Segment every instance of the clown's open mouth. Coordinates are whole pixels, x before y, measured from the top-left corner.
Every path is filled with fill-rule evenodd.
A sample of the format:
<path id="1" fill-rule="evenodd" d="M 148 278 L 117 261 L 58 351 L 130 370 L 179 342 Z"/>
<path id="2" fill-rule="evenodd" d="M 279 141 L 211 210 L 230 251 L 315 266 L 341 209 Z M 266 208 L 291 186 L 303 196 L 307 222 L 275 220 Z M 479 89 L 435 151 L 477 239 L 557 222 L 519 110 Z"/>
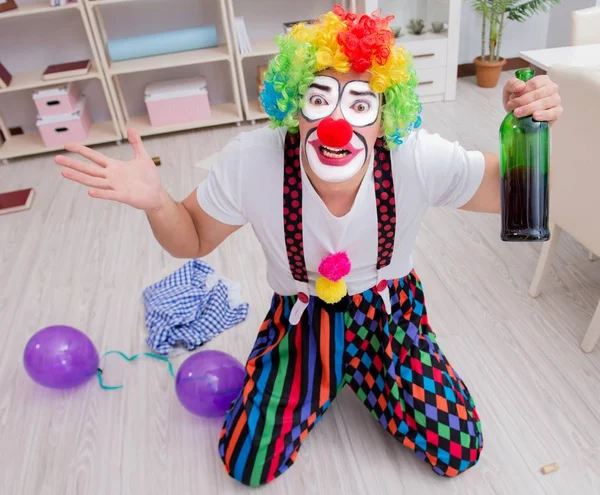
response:
<path id="1" fill-rule="evenodd" d="M 323 145 L 321 141 L 317 138 L 309 141 L 309 145 L 313 147 L 317 154 L 317 158 L 322 164 L 330 166 L 344 166 L 351 162 L 358 154 L 362 150 L 355 148 L 350 142 L 342 148 L 336 148 Z"/>
<path id="2" fill-rule="evenodd" d="M 319 148 L 320 151 L 324 156 L 332 158 L 341 158 L 350 154 L 352 152 L 347 149 L 336 148 L 332 148 L 321 145 Z"/>

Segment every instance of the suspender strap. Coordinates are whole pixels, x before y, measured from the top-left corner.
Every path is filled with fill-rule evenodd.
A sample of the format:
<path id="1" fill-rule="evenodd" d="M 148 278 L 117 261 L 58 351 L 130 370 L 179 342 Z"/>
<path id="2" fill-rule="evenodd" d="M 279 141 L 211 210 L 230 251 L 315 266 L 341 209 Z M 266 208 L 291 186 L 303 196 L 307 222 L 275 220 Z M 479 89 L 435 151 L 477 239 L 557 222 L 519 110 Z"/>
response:
<path id="1" fill-rule="evenodd" d="M 299 137 L 287 133 L 285 138 L 284 161 L 283 208 L 285 239 L 288 259 L 291 273 L 296 281 L 308 283 L 308 277 L 305 263 L 302 222 L 302 179 L 299 152 Z"/>
<path id="2" fill-rule="evenodd" d="M 378 225 L 378 252 L 377 269 L 379 270 L 387 266 L 391 261 L 394 248 L 396 217 L 395 192 L 391 164 L 390 152 L 385 145 L 382 139 L 378 138 L 375 144 L 374 151 L 374 178 L 377 209 Z"/>

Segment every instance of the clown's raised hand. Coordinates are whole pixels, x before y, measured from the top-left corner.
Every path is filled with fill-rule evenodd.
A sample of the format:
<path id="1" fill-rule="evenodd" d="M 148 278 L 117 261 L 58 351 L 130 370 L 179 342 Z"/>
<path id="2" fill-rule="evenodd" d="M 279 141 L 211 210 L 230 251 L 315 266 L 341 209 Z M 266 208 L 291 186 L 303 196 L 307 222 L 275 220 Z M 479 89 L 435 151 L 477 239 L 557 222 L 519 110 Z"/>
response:
<path id="1" fill-rule="evenodd" d="M 65 178 L 89 187 L 89 196 L 96 198 L 117 201 L 147 212 L 160 207 L 162 189 L 158 172 L 153 161 L 147 153 L 137 132 L 130 129 L 128 133 L 128 140 L 135 153 L 135 157 L 127 162 L 113 159 L 82 145 L 74 144 L 65 146 L 66 150 L 77 154 L 93 162 L 92 164 L 58 154 L 54 161 L 63 167 L 62 174 Z"/>
<path id="2" fill-rule="evenodd" d="M 522 117 L 533 115 L 533 118 L 539 121 L 547 121 L 551 124 L 558 119 L 563 113 L 560 96 L 558 92 L 558 86 L 546 75 L 543 75 L 534 77 L 526 82 L 520 80 L 516 78 L 512 78 L 504 85 L 503 92 L 503 101 L 504 107 L 507 112 L 513 110 L 516 117 Z"/>

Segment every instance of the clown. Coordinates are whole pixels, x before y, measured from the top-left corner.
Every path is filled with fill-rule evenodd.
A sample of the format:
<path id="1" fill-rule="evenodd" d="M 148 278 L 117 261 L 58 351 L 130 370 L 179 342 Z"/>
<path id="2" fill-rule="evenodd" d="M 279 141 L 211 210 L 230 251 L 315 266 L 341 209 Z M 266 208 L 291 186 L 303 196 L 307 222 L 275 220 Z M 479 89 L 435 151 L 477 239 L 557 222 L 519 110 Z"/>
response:
<path id="1" fill-rule="evenodd" d="M 204 257 L 241 226 L 250 223 L 266 254 L 269 283 L 274 292 L 270 308 L 247 361 L 245 386 L 228 413 L 220 435 L 219 452 L 228 474 L 251 487 L 267 483 L 286 471 L 295 461 L 302 443 L 344 386 L 349 385 L 383 428 L 442 476 L 454 477 L 478 462 L 483 445 L 480 420 L 468 388 L 445 357 L 428 322 L 422 285 L 414 270 L 411 253 L 425 210 L 442 206 L 485 212 L 500 212 L 498 156 L 469 150 L 419 129 L 421 108 L 415 90 L 417 82 L 409 53 L 395 47 L 388 17 L 355 15 L 337 7 L 312 25 L 299 24 L 278 40 L 280 52 L 270 63 L 261 100 L 272 126 L 243 133 L 227 144 L 207 179 L 182 203 L 172 200 L 161 185 L 156 169 L 134 130 L 127 136 L 137 156 L 125 164 L 77 144 L 66 148 L 95 162 L 98 166 L 63 156 L 56 157 L 65 177 L 90 187 L 90 196 L 125 203 L 145 211 L 157 239 L 168 252 L 177 257 Z M 556 86 L 544 75 L 525 83 L 513 78 L 504 88 L 504 108 L 551 122 L 562 112 Z"/>

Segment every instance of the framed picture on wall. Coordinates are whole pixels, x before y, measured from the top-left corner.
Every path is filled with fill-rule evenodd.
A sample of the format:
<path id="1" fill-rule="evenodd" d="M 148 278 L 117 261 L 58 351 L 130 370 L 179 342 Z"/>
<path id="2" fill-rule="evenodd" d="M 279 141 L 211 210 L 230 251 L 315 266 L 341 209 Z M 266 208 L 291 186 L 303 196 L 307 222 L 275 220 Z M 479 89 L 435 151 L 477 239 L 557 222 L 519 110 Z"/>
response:
<path id="1" fill-rule="evenodd" d="M 14 0 L 0 0 L 0 13 L 17 8 L 17 5 Z"/>

